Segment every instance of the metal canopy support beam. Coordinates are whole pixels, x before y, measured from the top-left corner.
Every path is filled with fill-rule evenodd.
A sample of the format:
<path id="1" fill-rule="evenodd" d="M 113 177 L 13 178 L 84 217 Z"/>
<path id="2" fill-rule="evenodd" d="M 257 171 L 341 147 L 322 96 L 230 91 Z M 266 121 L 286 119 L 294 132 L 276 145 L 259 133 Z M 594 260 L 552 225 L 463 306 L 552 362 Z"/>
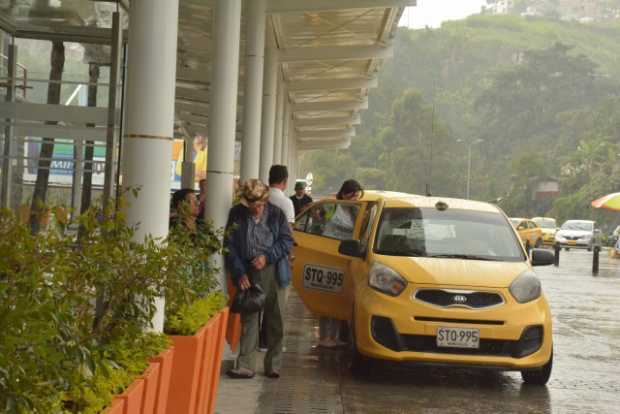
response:
<path id="1" fill-rule="evenodd" d="M 73 168 L 71 194 L 71 216 L 76 217 L 82 209 L 81 204 L 83 187 L 84 187 L 82 180 L 84 173 L 85 166 L 84 161 L 84 140 L 75 140 L 73 147 L 73 159 L 74 157 Z M 78 96 L 80 106 L 87 104 L 87 88 L 80 87 Z M 92 164 L 88 166 L 92 168 Z"/>
<path id="2" fill-rule="evenodd" d="M 245 81 L 243 123 L 244 129 L 241 152 L 240 177 L 242 181 L 259 177 L 261 138 L 261 115 L 265 101 L 263 88 L 265 57 L 266 0 L 246 0 L 247 11 L 246 16 L 247 30 L 245 60 Z M 268 63 L 267 71 L 271 70 Z"/>
<path id="3" fill-rule="evenodd" d="M 345 9 L 366 8 L 380 8 L 412 6 L 416 6 L 416 0 L 316 0 L 312 1 L 302 0 L 270 0 L 268 8 L 268 13 L 291 13 L 310 12 L 329 11 Z"/>
<path id="4" fill-rule="evenodd" d="M 176 95 L 177 99 L 187 99 L 200 102 L 207 102 L 208 96 L 208 90 L 205 88 L 202 89 L 198 88 L 189 89 L 191 88 L 183 88 L 177 87 L 176 91 Z"/>
<path id="5" fill-rule="evenodd" d="M 13 119 L 6 119 L 7 123 L 4 129 L 4 139 L 2 164 L 2 171 L 0 193 L 0 208 L 10 208 L 11 200 L 11 187 L 12 175 L 11 160 L 15 152 L 12 147 L 14 136 L 12 123 Z M 17 47 L 12 41 L 8 48 L 8 54 L 7 73 L 8 79 L 6 85 L 6 102 L 14 102 L 15 98 L 15 82 L 17 63 Z"/>
<path id="6" fill-rule="evenodd" d="M 260 154 L 260 172 L 259 176 L 264 182 L 268 181 L 269 170 L 273 162 L 274 137 L 277 93 L 278 69 L 278 60 L 274 42 L 270 43 L 266 56 L 266 62 L 263 95 L 263 109 Z"/>
<path id="7" fill-rule="evenodd" d="M 355 136 L 355 128 L 348 128 L 344 129 L 331 129 L 311 131 L 296 131 L 296 137 L 301 140 L 318 139 L 331 139 L 340 138 L 346 136 Z"/>
<path id="8" fill-rule="evenodd" d="M 233 186 L 238 80 L 241 13 L 241 0 L 216 0 L 214 14 L 213 40 L 214 44 L 212 86 L 212 102 L 210 106 L 209 123 L 209 143 L 207 180 L 210 193 L 217 196 L 207 197 L 205 208 L 205 218 L 212 220 L 215 229 L 222 228 L 226 225 L 229 210 L 232 204 L 233 196 Z M 221 254 L 213 257 L 216 266 L 220 267 L 220 288 L 226 292 L 226 277 Z"/>
<path id="9" fill-rule="evenodd" d="M 130 200 L 124 208 L 129 226 L 140 224 L 133 237 L 138 242 L 143 242 L 146 235 L 150 235 L 156 239 L 164 238 L 168 235 L 170 178 L 170 162 L 172 155 L 172 141 L 174 126 L 175 78 L 177 51 L 178 12 L 179 0 L 131 0 L 130 32 L 127 85 L 126 138 L 124 142 L 122 183 L 124 188 L 139 188 L 138 198 Z M 162 298 L 156 302 L 156 312 L 152 325 L 152 330 L 163 331 L 164 302 Z"/>
<path id="10" fill-rule="evenodd" d="M 190 114 L 183 113 L 179 113 L 178 116 L 182 121 L 196 123 L 207 125 L 208 123 L 208 116 L 206 115 Z"/>
<path id="11" fill-rule="evenodd" d="M 112 22 L 112 41 L 111 50 L 110 81 L 108 96 L 108 109 L 106 143 L 106 156 L 104 176 L 103 203 L 105 209 L 112 198 L 116 175 L 116 156 L 118 144 L 116 129 L 118 115 L 116 107 L 123 49 L 122 42 L 122 28 L 119 12 L 114 12 Z"/>
<path id="12" fill-rule="evenodd" d="M 393 47 L 389 46 L 375 45 L 369 46 L 350 46 L 328 47 L 303 47 L 282 49 L 279 53 L 280 61 L 284 63 L 293 62 L 318 61 L 335 60 L 354 60 L 385 59 L 393 57 Z"/>
<path id="13" fill-rule="evenodd" d="M 289 86 L 289 91 L 324 90 L 335 90 L 358 89 L 374 88 L 378 86 L 378 82 L 376 78 L 371 79 L 361 78 L 345 79 L 322 79 L 291 82 Z"/>
<path id="14" fill-rule="evenodd" d="M 333 126 L 336 128 L 340 125 L 358 125 L 362 122 L 358 113 L 354 117 L 332 117 L 301 119 L 296 119 L 296 124 L 297 128 L 308 127 L 324 127 Z"/>
<path id="15" fill-rule="evenodd" d="M 303 112 L 307 111 L 310 112 L 333 111 L 355 111 L 368 108 L 368 101 L 357 101 L 345 100 L 347 101 L 310 102 L 293 104 L 292 110 L 295 112 Z"/>
<path id="16" fill-rule="evenodd" d="M 44 40 L 95 44 L 110 45 L 112 36 L 112 30 L 107 28 L 85 27 L 60 26 L 48 27 L 25 25 L 19 25 L 14 32 L 15 38 L 20 38 Z M 122 38 L 127 39 L 126 34 Z"/>

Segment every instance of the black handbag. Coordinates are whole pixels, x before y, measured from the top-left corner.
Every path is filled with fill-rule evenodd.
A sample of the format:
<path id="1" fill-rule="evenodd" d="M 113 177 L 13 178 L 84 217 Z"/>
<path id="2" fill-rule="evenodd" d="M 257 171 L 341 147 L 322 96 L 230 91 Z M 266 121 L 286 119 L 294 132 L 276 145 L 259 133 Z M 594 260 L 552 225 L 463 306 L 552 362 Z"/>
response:
<path id="1" fill-rule="evenodd" d="M 249 289 L 243 290 L 238 290 L 232 303 L 230 311 L 233 313 L 255 313 L 259 311 L 264 307 L 266 296 L 260 285 L 254 284 Z"/>

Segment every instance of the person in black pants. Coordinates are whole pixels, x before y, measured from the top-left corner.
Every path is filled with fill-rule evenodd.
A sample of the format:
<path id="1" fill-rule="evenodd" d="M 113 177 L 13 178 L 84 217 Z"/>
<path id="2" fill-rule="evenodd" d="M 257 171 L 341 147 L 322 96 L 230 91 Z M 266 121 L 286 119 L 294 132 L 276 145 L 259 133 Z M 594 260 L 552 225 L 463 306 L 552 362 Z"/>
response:
<path id="1" fill-rule="evenodd" d="M 295 194 L 289 198 L 292 200 L 295 211 L 295 216 L 297 216 L 305 207 L 313 202 L 313 200 L 310 196 L 305 193 L 306 187 L 305 183 L 301 182 L 296 182 L 295 187 Z"/>

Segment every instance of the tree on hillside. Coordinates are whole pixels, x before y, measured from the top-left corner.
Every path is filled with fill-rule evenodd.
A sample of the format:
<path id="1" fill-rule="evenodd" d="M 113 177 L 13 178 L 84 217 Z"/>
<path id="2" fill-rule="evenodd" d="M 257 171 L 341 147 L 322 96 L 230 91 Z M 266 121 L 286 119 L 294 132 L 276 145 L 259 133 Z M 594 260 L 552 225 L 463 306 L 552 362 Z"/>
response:
<path id="1" fill-rule="evenodd" d="M 596 104 L 617 91 L 617 87 L 608 80 L 599 76 L 596 71 L 596 65 L 585 56 L 573 56 L 569 54 L 571 47 L 557 42 L 552 48 L 541 50 L 531 50 L 524 53 L 523 64 L 498 72 L 491 78 L 489 87 L 480 94 L 475 105 L 481 116 L 482 133 L 504 142 L 503 150 L 522 142 L 528 137 L 547 133 L 558 127 L 557 116 L 563 112 L 586 108 Z"/>

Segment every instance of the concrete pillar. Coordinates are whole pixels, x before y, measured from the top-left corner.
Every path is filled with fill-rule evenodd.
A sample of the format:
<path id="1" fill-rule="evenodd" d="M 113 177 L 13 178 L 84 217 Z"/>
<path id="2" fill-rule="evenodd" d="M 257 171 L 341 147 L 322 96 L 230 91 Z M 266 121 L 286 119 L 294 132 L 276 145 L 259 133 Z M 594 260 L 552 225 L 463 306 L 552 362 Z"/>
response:
<path id="1" fill-rule="evenodd" d="M 286 86 L 282 77 L 278 76 L 278 90 L 276 108 L 275 130 L 274 135 L 274 143 L 273 160 L 273 164 L 281 164 L 281 158 L 282 142 L 284 118 L 284 107 L 286 95 Z"/>
<path id="2" fill-rule="evenodd" d="M 241 0 L 215 0 L 213 42 L 214 46 L 209 119 L 209 143 L 207 177 L 209 193 L 217 196 L 207 197 L 205 208 L 205 217 L 213 221 L 215 227 L 220 228 L 225 226 L 233 197 L 233 179 L 235 146 L 239 56 L 241 9 Z M 225 272 L 223 268 L 223 261 L 221 257 L 214 257 L 215 264 L 221 269 L 220 280 L 222 290 L 226 290 Z"/>
<path id="3" fill-rule="evenodd" d="M 273 163 L 274 140 L 276 107 L 278 72 L 278 55 L 274 40 L 267 47 L 265 61 L 265 71 L 263 91 L 263 105 L 262 122 L 260 156 L 260 179 L 267 183 L 269 170 Z"/>
<path id="4" fill-rule="evenodd" d="M 298 171 L 297 148 L 297 142 L 294 135 L 289 138 L 289 174 L 288 191 L 293 193 L 295 182 L 298 176 Z"/>
<path id="5" fill-rule="evenodd" d="M 243 111 L 244 118 L 241 154 L 240 177 L 242 181 L 259 177 L 261 134 L 261 122 L 265 52 L 266 1 L 267 0 L 246 0 L 247 11 L 246 16 L 247 27 L 246 31 L 245 78 L 244 104 Z"/>
<path id="6" fill-rule="evenodd" d="M 195 186 L 195 166 L 192 159 L 193 151 L 193 138 L 189 137 L 185 137 L 183 145 L 183 159 L 181 171 L 181 188 L 188 188 L 193 189 Z"/>
<path id="7" fill-rule="evenodd" d="M 292 118 L 291 120 L 292 115 L 290 110 L 290 106 L 291 105 L 287 104 L 285 110 L 285 116 L 283 128 L 283 134 L 281 154 L 281 162 L 287 165 L 289 158 L 289 152 L 288 150 L 289 146 L 289 142 L 292 131 Z"/>
<path id="8" fill-rule="evenodd" d="M 178 21 L 178 0 L 133 0 L 131 4 L 130 19 L 126 103 L 126 129 L 122 181 L 123 188 L 140 188 L 137 199 L 128 199 L 125 208 L 126 217 L 130 225 L 141 223 L 134 237 L 141 242 L 147 234 L 157 237 L 165 237 L 168 233 L 169 207 L 169 197 L 171 184 L 170 167 L 174 122 L 174 111 Z M 163 312 L 164 304 L 163 299 L 157 302 L 157 314 L 153 322 L 153 330 L 163 331 Z"/>

